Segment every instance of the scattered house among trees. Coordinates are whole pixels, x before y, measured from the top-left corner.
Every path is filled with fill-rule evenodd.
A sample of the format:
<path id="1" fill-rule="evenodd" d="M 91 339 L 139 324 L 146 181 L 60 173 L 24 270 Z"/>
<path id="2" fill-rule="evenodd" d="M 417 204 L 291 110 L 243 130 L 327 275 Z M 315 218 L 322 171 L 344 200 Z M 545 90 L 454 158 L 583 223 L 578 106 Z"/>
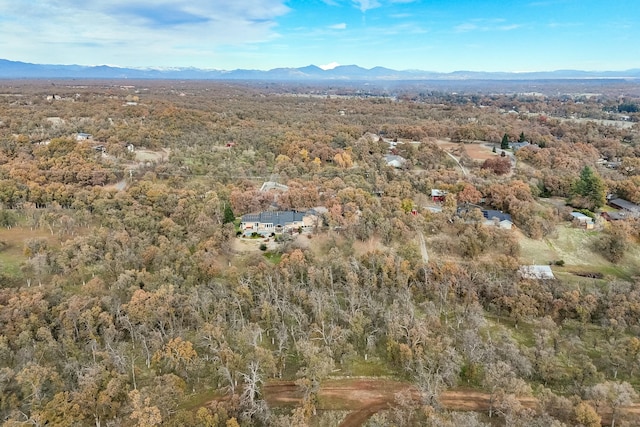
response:
<path id="1" fill-rule="evenodd" d="M 595 225 L 594 220 L 590 217 L 582 213 L 578 212 L 572 212 L 571 215 L 573 218 L 573 223 L 576 224 L 581 227 L 587 229 L 593 229 Z"/>
<path id="2" fill-rule="evenodd" d="M 610 199 L 608 203 L 610 206 L 620 210 L 627 216 L 636 217 L 640 217 L 640 206 L 621 198 Z"/>
<path id="3" fill-rule="evenodd" d="M 433 202 L 444 202 L 446 199 L 447 191 L 442 190 L 438 189 L 431 189 L 431 198 Z"/>
<path id="4" fill-rule="evenodd" d="M 126 144 L 125 148 L 130 152 L 134 152 L 135 150 L 135 146 L 133 144 L 129 143 L 127 144 Z"/>
<path id="5" fill-rule="evenodd" d="M 625 220 L 625 219 L 629 218 L 629 215 L 626 215 L 625 212 L 619 211 L 617 212 L 603 212 L 601 215 L 605 220 L 610 222 L 613 221 Z"/>
<path id="6" fill-rule="evenodd" d="M 482 210 L 483 217 L 486 218 L 485 225 L 494 225 L 500 228 L 510 230 L 514 225 L 510 214 L 507 214 L 497 210 Z"/>
<path id="7" fill-rule="evenodd" d="M 556 279 L 550 266 L 546 265 L 526 265 L 520 267 L 518 271 L 520 275 L 523 279 L 542 280 L 552 280 Z"/>
<path id="8" fill-rule="evenodd" d="M 256 214 L 248 214 L 242 216 L 240 227 L 243 235 L 249 236 L 255 233 L 264 236 L 268 236 L 272 234 L 281 234 L 287 232 L 291 232 L 298 229 L 307 230 L 311 230 L 318 225 L 320 220 L 318 211 L 312 210 L 307 212 L 287 211 L 267 211 Z"/>
<path id="9" fill-rule="evenodd" d="M 615 161 L 608 161 L 606 165 L 607 168 L 612 169 L 617 169 L 621 167 L 622 163 L 623 162 L 619 161 L 613 160 Z"/>
<path id="10" fill-rule="evenodd" d="M 401 156 L 397 155 L 389 154 L 384 156 L 384 157 L 388 167 L 389 166 L 393 167 L 397 169 L 403 167 L 407 160 Z"/>
<path id="11" fill-rule="evenodd" d="M 520 142 L 514 142 L 509 144 L 510 147 L 514 152 L 524 147 L 531 145 L 528 141 L 524 141 Z"/>
<path id="12" fill-rule="evenodd" d="M 600 166 L 606 167 L 610 169 L 617 169 L 621 167 L 622 165 L 622 159 L 618 157 L 612 157 L 610 158 L 601 158 L 597 160 L 596 159 L 596 164 Z"/>
<path id="13" fill-rule="evenodd" d="M 76 140 L 79 141 L 87 140 L 92 139 L 92 135 L 87 133 L 78 133 L 76 136 Z"/>
<path id="14" fill-rule="evenodd" d="M 511 215 L 498 210 L 482 210 L 482 213 L 485 218 L 491 220 L 496 220 L 501 221 L 506 220 L 510 221 L 512 220 Z"/>

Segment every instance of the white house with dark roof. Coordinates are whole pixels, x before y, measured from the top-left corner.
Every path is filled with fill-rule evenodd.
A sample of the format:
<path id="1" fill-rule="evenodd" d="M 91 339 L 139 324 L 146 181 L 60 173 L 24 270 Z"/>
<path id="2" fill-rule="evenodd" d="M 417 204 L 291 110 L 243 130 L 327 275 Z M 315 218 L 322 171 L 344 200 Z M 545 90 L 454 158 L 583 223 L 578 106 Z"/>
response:
<path id="1" fill-rule="evenodd" d="M 264 236 L 268 236 L 272 234 L 279 234 L 296 230 L 309 231 L 318 225 L 320 220 L 317 211 L 300 212 L 296 211 L 267 211 L 259 213 L 243 215 L 241 221 L 240 228 L 243 235 L 249 236 L 255 233 Z"/>
<path id="2" fill-rule="evenodd" d="M 514 226 L 511 215 L 497 210 L 482 210 L 483 217 L 485 218 L 484 224 L 487 225 L 497 226 L 497 227 L 510 230 Z"/>

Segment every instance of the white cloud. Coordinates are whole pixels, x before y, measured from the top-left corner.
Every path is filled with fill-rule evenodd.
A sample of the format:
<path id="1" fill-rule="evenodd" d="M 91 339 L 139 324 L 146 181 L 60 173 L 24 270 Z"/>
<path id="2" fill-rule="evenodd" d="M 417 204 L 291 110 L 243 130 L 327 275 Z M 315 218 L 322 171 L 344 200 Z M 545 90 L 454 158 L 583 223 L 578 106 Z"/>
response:
<path id="1" fill-rule="evenodd" d="M 509 24 L 497 25 L 505 21 L 504 19 L 477 19 L 470 22 L 463 23 L 454 27 L 453 30 L 458 33 L 462 33 L 476 31 L 481 31 L 485 32 L 490 31 L 510 31 L 515 30 L 523 26 L 519 24 Z"/>
<path id="2" fill-rule="evenodd" d="M 476 24 L 470 23 L 466 23 L 455 26 L 454 29 L 457 32 L 466 32 L 473 31 L 479 29 L 479 28 Z"/>
<path id="3" fill-rule="evenodd" d="M 333 69 L 339 66 L 340 64 L 334 61 L 335 62 L 328 63 L 330 64 L 321 65 L 318 67 L 324 70 L 328 70 Z"/>
<path id="4" fill-rule="evenodd" d="M 38 7 L 26 8 L 14 2 L 0 0 L 0 38 L 3 42 L 2 56 L 11 59 L 33 62 L 60 63 L 74 63 L 90 65 L 109 63 L 125 66 L 149 65 L 194 64 L 194 57 L 202 67 L 203 57 L 214 62 L 216 50 L 224 46 L 264 42 L 277 38 L 276 19 L 290 11 L 283 0 L 212 0 L 205 2 L 194 2 L 186 0 L 111 0 L 107 2 L 99 0 L 45 0 L 38 2 Z M 159 63 L 159 58 L 167 63 Z"/>
<path id="5" fill-rule="evenodd" d="M 516 24 L 512 24 L 510 25 L 506 25 L 497 27 L 498 30 L 505 31 L 510 31 L 515 30 L 522 27 L 521 25 Z"/>
<path id="6" fill-rule="evenodd" d="M 330 27 L 328 28 L 333 29 L 343 30 L 347 28 L 347 24 L 345 23 L 338 23 L 340 24 L 335 24 L 330 26 Z"/>
<path id="7" fill-rule="evenodd" d="M 380 7 L 382 5 L 376 0 L 353 0 L 353 2 L 363 13 L 369 10 Z"/>

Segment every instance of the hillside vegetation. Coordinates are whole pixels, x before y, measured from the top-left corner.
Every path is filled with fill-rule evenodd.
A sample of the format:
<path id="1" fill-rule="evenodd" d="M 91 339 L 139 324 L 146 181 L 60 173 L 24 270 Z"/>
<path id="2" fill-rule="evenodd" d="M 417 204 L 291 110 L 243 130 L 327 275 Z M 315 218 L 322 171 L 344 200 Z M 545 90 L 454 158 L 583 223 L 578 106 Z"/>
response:
<path id="1" fill-rule="evenodd" d="M 609 223 L 600 214 L 618 212 L 605 204 L 610 193 L 640 205 L 640 139 L 637 113 L 628 114 L 632 125 L 616 126 L 618 103 L 640 103 L 633 85 L 602 84 L 600 96 L 488 94 L 470 88 L 456 94 L 414 85 L 389 88 L 356 85 L 153 81 L 4 82 L 0 83 L 0 418 L 3 425 L 108 426 L 293 426 L 318 425 L 547 426 L 637 425 L 640 354 L 640 219 L 630 215 Z M 268 210 L 303 211 L 313 208 L 320 219 L 315 226 L 274 235 L 244 235 L 242 215 Z M 522 278 L 519 267 L 534 264 L 550 266 L 556 279 Z M 586 230 L 571 220 L 574 209 L 594 217 L 594 228 Z M 482 210 L 509 214 L 513 228 L 484 219 Z M 369 405 L 354 400 L 359 386 Z M 268 191 L 260 191 L 266 181 L 281 184 Z"/>

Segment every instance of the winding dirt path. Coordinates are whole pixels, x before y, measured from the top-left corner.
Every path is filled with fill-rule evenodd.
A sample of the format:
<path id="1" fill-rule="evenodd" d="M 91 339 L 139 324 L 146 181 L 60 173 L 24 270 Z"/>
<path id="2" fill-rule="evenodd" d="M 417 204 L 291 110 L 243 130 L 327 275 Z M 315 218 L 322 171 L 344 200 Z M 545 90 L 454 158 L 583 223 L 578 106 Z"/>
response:
<path id="1" fill-rule="evenodd" d="M 419 244 L 422 258 L 424 263 L 426 264 L 429 262 L 429 258 L 425 240 L 424 235 L 421 231 L 418 235 L 419 239 Z"/>
<path id="2" fill-rule="evenodd" d="M 348 378 L 328 380 L 324 381 L 318 394 L 318 408 L 322 409 L 351 411 L 341 422 L 340 427 L 360 427 L 372 416 L 379 411 L 391 408 L 396 404 L 398 395 L 402 394 L 409 401 L 418 402 L 420 397 L 418 390 L 411 384 L 403 382 L 380 378 Z M 470 389 L 455 389 L 446 391 L 439 396 L 439 403 L 447 410 L 487 412 L 489 408 L 489 394 Z M 295 406 L 301 402 L 303 396 L 293 381 L 272 381 L 265 384 L 263 390 L 265 398 L 269 405 L 275 407 Z M 519 397 L 519 401 L 522 406 L 528 408 L 538 408 L 538 400 L 533 397 Z M 623 410 L 629 414 L 633 414 L 635 419 L 640 419 L 640 405 L 636 404 Z M 605 413 L 603 419 L 603 425 L 610 425 L 610 414 Z"/>

